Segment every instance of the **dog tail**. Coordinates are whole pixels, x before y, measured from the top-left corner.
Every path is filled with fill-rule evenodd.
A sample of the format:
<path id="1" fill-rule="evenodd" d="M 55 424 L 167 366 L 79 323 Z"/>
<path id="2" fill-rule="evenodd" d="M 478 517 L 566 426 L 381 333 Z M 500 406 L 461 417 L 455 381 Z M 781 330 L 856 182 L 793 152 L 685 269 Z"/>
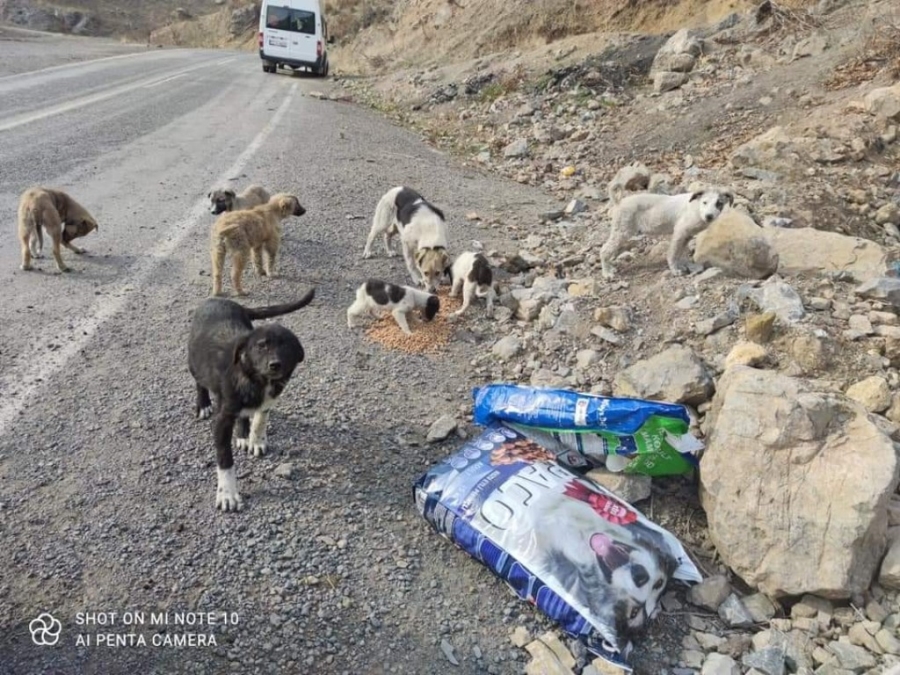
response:
<path id="1" fill-rule="evenodd" d="M 293 312 L 307 305 L 313 300 L 315 293 L 315 288 L 312 288 L 299 300 L 295 302 L 258 308 L 245 308 L 246 313 L 251 320 L 256 320 L 272 318 Z"/>
<path id="2" fill-rule="evenodd" d="M 396 219 L 397 208 L 396 205 L 396 197 L 402 188 L 397 187 L 390 190 L 384 194 L 377 204 L 373 219 L 372 232 L 386 232 L 392 229 L 396 229 L 400 234 Z"/>

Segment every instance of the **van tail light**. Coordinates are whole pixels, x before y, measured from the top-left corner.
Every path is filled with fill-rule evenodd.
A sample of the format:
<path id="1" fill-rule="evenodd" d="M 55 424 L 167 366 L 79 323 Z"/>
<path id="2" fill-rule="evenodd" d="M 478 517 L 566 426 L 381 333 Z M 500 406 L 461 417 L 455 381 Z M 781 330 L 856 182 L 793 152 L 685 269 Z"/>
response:
<path id="1" fill-rule="evenodd" d="M 321 40 L 317 41 L 317 57 L 321 57 L 323 52 L 323 43 Z"/>
<path id="2" fill-rule="evenodd" d="M 264 34 L 261 30 L 258 35 L 258 44 L 260 48 L 262 48 L 264 43 Z"/>

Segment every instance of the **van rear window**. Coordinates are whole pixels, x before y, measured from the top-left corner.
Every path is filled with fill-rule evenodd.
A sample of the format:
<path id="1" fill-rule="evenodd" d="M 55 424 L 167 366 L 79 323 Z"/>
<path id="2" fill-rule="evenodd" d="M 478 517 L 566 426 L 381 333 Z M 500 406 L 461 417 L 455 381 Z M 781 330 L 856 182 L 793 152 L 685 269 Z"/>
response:
<path id="1" fill-rule="evenodd" d="M 266 21 L 266 26 L 269 28 L 313 35 L 315 34 L 316 13 L 309 11 L 269 5 L 267 8 Z"/>

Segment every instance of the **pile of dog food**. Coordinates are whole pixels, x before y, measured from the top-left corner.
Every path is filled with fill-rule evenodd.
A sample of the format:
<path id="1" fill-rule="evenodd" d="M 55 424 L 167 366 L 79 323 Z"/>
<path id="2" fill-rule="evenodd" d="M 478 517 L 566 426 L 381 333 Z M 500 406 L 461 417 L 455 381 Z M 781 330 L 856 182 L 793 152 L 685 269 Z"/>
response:
<path id="1" fill-rule="evenodd" d="M 437 353 L 448 343 L 455 328 L 454 323 L 447 317 L 461 306 L 461 298 L 448 297 L 449 288 L 442 288 L 437 292 L 441 305 L 438 313 L 431 322 L 424 321 L 418 312 L 413 311 L 408 314 L 408 320 L 412 335 L 407 335 L 403 333 L 392 316 L 388 314 L 372 321 L 366 332 L 368 339 L 390 349 L 398 350 L 407 353 Z M 466 312 L 480 310 L 481 306 L 471 308 Z"/>

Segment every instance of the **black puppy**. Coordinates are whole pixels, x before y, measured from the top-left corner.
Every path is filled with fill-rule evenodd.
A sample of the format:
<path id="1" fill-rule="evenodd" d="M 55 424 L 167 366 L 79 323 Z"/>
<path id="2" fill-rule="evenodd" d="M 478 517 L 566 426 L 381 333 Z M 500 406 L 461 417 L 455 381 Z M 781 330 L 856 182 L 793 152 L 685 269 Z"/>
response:
<path id="1" fill-rule="evenodd" d="M 298 338 L 288 329 L 275 323 L 254 328 L 252 321 L 280 316 L 298 310 L 311 302 L 316 289 L 311 289 L 303 298 L 293 303 L 259 308 L 246 308 L 235 302 L 219 298 L 208 298 L 196 309 L 193 316 L 188 349 L 189 370 L 196 383 L 196 415 L 203 420 L 212 414 L 211 393 L 215 396 L 218 408 L 213 428 L 217 459 L 217 483 L 216 507 L 226 511 L 242 509 L 242 499 L 238 491 L 231 446 L 233 430 L 237 424 L 235 444 L 259 457 L 266 451 L 266 429 L 269 411 L 289 381 L 296 366 L 304 360 L 304 351 Z"/>

